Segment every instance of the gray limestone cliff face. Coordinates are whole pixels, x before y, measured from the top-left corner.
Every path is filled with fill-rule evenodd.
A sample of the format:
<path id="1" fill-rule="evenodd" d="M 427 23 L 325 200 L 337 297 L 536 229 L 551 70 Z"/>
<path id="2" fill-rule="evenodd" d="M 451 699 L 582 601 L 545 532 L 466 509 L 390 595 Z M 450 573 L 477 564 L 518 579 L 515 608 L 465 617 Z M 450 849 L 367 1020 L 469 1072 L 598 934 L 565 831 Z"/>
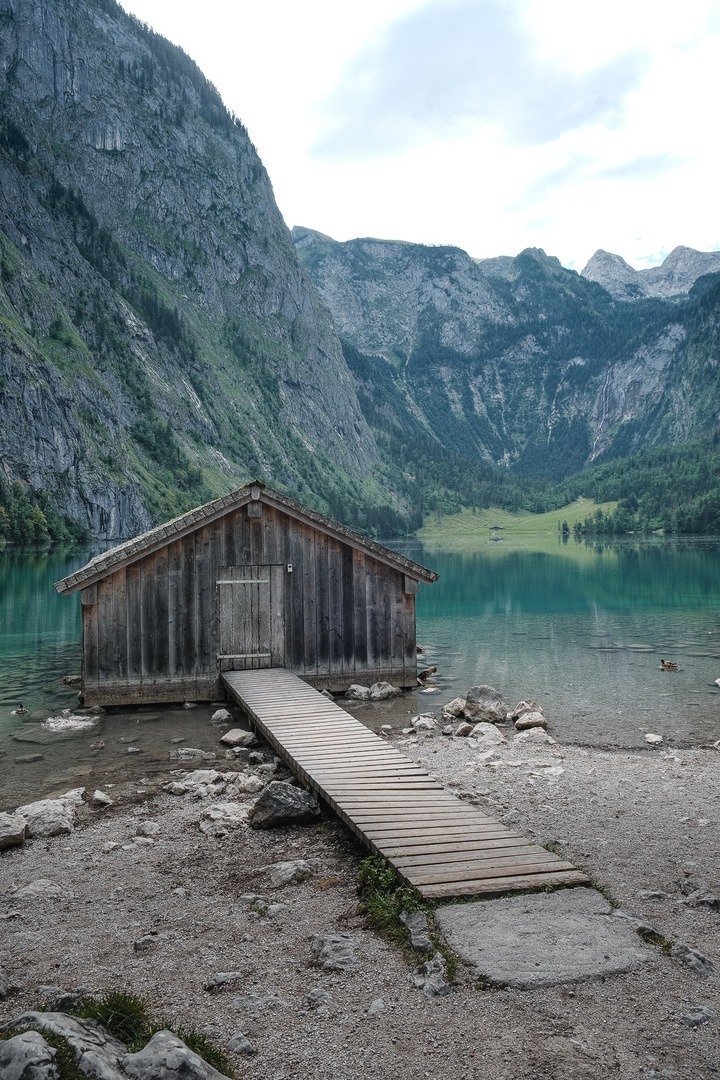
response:
<path id="1" fill-rule="evenodd" d="M 582 276 L 601 285 L 617 300 L 631 301 L 644 297 L 670 298 L 688 294 L 693 285 L 703 275 L 720 272 L 720 251 L 703 252 L 684 246 L 677 246 L 660 265 L 638 271 L 633 268 L 621 256 L 598 249 L 582 271 Z"/>
<path id="2" fill-rule="evenodd" d="M 698 380 L 692 396 L 682 391 L 687 333 L 685 314 L 670 300 L 634 306 L 618 305 L 609 291 L 569 270 L 539 249 L 528 249 L 515 258 L 473 260 L 462 250 L 369 239 L 340 242 L 306 228 L 295 228 L 292 236 L 300 257 L 330 309 L 341 337 L 363 354 L 375 354 L 376 382 L 386 388 L 375 394 L 367 366 L 357 365 L 356 379 L 371 412 L 417 428 L 456 452 L 515 468 L 531 475 L 564 476 L 605 454 L 626 453 L 697 430 Z M 616 279 L 637 273 L 615 257 L 610 257 Z M 686 262 L 677 262 L 676 281 Z"/>
<path id="3" fill-rule="evenodd" d="M 86 522 L 96 536 L 126 536 L 259 474 L 302 496 L 313 486 L 322 508 L 323 487 L 366 479 L 377 454 L 330 316 L 299 262 L 273 196 L 271 183 L 243 126 L 226 112 L 217 94 L 186 55 L 124 13 L 112 0 L 0 0 L 0 409 L 0 465 L 6 474 L 50 491 L 56 507 Z"/>

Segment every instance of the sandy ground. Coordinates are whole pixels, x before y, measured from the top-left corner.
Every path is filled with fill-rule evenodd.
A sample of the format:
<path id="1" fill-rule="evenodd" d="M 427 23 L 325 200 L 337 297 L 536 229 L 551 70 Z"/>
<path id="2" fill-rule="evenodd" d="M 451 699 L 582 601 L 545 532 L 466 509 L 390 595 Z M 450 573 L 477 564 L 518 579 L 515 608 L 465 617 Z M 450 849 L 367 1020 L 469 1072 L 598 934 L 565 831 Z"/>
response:
<path id="1" fill-rule="evenodd" d="M 364 853 L 330 814 L 317 826 L 261 832 L 242 827 L 220 840 L 202 834 L 197 824 L 204 806 L 219 799 L 168 796 L 155 781 L 138 795 L 136 783 L 112 790 L 116 805 L 103 813 L 81 807 L 81 822 L 73 835 L 34 841 L 0 855 L 0 961 L 20 990 L 0 1005 L 4 1021 L 48 998 L 46 987 L 131 990 L 146 995 L 158 1015 L 176 1018 L 203 1029 L 221 1044 L 242 1029 L 257 1052 L 237 1059 L 237 1075 L 252 1078 L 442 1078 L 447 1080 L 596 1077 L 674 1077 L 695 1080 L 720 1074 L 720 914 L 679 903 L 696 884 L 720 892 L 720 754 L 714 750 L 615 752 L 546 745 L 533 751 L 512 742 L 484 764 L 471 741 L 438 736 L 420 740 L 397 736 L 396 743 L 460 795 L 542 842 L 554 841 L 568 858 L 583 865 L 627 908 L 646 917 L 667 937 L 699 949 L 715 962 L 715 972 L 704 979 L 650 946 L 651 962 L 638 972 L 576 985 L 524 992 L 477 989 L 475 973 L 461 966 L 452 996 L 428 1001 L 410 982 L 408 964 L 397 948 L 378 937 L 358 911 L 357 864 Z M 325 974 L 313 962 L 311 937 L 326 930 L 342 930 L 358 937 L 360 962 L 356 972 Z M 263 865 L 297 857 L 312 860 L 316 872 L 304 882 L 270 890 Z M 60 899 L 13 900 L 13 889 L 39 878 L 51 879 L 65 890 Z M 288 906 L 273 918 L 258 916 L 240 896 L 251 891 Z M 719 1017 L 693 1031 L 678 1020 L 690 1005 L 711 1005 Z M 240 971 L 238 984 L 219 994 L 202 989 L 213 973 Z M 138 845 L 131 838 L 145 819 L 161 824 L 156 841 Z M 324 1017 L 304 1000 L 318 986 L 331 994 Z M 157 944 L 145 952 L 134 952 L 133 941 L 149 932 L 157 933 Z M 253 1009 L 245 999 L 252 994 L 280 998 L 282 1003 Z M 644 890 L 662 890 L 669 898 L 649 901 L 637 895 Z M 369 1018 L 368 1006 L 381 997 L 385 1007 Z M 102 849 L 111 840 L 122 845 L 107 854 Z"/>

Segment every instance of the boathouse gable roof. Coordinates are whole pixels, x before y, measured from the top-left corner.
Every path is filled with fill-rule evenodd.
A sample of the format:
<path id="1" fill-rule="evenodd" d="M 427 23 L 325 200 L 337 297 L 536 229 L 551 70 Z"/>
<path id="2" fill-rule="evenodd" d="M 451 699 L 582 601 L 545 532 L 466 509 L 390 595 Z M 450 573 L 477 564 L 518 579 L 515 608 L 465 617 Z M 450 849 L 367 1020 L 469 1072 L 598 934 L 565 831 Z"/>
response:
<path id="1" fill-rule="evenodd" d="M 98 555 L 86 565 L 55 584 L 57 592 L 68 594 L 96 583 L 115 571 L 140 560 L 145 556 L 253 501 L 259 501 L 276 508 L 299 521 L 316 528 L 416 580 L 431 584 L 439 578 L 437 574 L 394 551 L 268 487 L 259 480 L 211 502 L 207 503 Z"/>

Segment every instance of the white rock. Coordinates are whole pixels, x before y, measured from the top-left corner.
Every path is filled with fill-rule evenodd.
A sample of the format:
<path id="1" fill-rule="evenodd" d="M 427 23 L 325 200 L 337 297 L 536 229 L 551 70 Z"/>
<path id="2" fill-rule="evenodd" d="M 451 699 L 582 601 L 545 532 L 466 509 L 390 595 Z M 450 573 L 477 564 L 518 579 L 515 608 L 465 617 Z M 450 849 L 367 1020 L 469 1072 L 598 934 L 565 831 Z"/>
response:
<path id="1" fill-rule="evenodd" d="M 123 1080 L 123 1074 L 120 1067 L 120 1059 L 127 1048 L 92 1021 L 73 1017 L 61 1012 L 27 1012 L 12 1020 L 13 1027 L 24 1029 L 31 1028 L 41 1032 L 46 1030 L 67 1040 L 75 1054 L 78 1068 L 86 1076 L 106 1080 Z"/>
<path id="2" fill-rule="evenodd" d="M 381 1011 L 385 1008 L 385 1001 L 381 998 L 377 998 L 372 1001 L 366 1013 L 366 1015 L 370 1017 L 375 1015 Z"/>
<path id="3" fill-rule="evenodd" d="M 229 711 L 224 708 L 220 708 L 211 716 L 211 721 L 215 723 L 224 723 L 231 722 L 232 717 Z"/>
<path id="4" fill-rule="evenodd" d="M 58 1075 L 54 1060 L 56 1053 L 37 1031 L 25 1031 L 8 1040 L 0 1041 L 0 1076 L 5 1080 L 57 1080 Z"/>
<path id="5" fill-rule="evenodd" d="M 521 731 L 533 728 L 538 728 L 547 729 L 547 720 L 541 711 L 527 711 L 514 721 L 515 730 Z"/>
<path id="6" fill-rule="evenodd" d="M 516 734 L 513 740 L 514 744 L 522 743 L 553 745 L 557 745 L 556 740 L 547 734 L 546 730 L 538 727 L 525 730 Z"/>
<path id="7" fill-rule="evenodd" d="M 251 773 L 247 774 L 243 773 L 238 776 L 235 783 L 240 793 L 253 794 L 258 793 L 266 786 L 259 776 Z"/>
<path id="8" fill-rule="evenodd" d="M 470 688 L 466 697 L 464 712 L 465 716 L 478 722 L 483 721 L 494 723 L 505 722 L 507 714 L 507 707 L 498 691 L 487 685 L 481 685 Z"/>
<path id="9" fill-rule="evenodd" d="M 238 1030 L 227 1043 L 227 1048 L 232 1052 L 248 1055 L 252 1055 L 254 1052 L 252 1045 L 245 1035 Z"/>
<path id="10" fill-rule="evenodd" d="M 462 721 L 454 730 L 454 735 L 460 737 L 464 737 L 469 736 L 473 729 L 473 725 L 466 721 Z"/>
<path id="11" fill-rule="evenodd" d="M 72 801 L 68 798 L 69 794 L 59 799 L 44 799 L 19 807 L 14 814 L 24 819 L 26 823 L 26 838 L 39 838 L 72 833 L 74 829 L 74 807 Z"/>
<path id="12" fill-rule="evenodd" d="M 58 898 L 64 895 L 64 890 L 60 885 L 48 879 L 37 879 L 22 887 L 16 890 L 13 895 L 13 900 L 52 899 Z"/>
<path id="13" fill-rule="evenodd" d="M 188 789 L 185 785 L 176 781 L 173 781 L 163 786 L 164 791 L 173 795 L 181 796 L 187 793 Z"/>
<path id="14" fill-rule="evenodd" d="M 302 859 L 298 859 L 266 865 L 259 868 L 258 873 L 268 873 L 272 887 L 279 887 L 294 882 L 302 880 L 312 875 L 313 869 L 310 863 Z"/>
<path id="15" fill-rule="evenodd" d="M 248 824 L 248 809 L 235 803 L 217 803 L 208 807 L 203 811 L 199 823 L 200 830 L 208 835 L 222 836 L 231 830 Z"/>
<path id="16" fill-rule="evenodd" d="M 0 813 L 0 850 L 23 843 L 25 839 L 26 831 L 26 821 L 24 817 L 5 813 Z"/>
<path id="17" fill-rule="evenodd" d="M 118 843 L 113 841 L 107 841 L 102 847 L 102 852 L 106 854 L 110 853 L 116 850 L 122 846 Z"/>
<path id="18" fill-rule="evenodd" d="M 506 737 L 492 724 L 485 722 L 480 722 L 473 727 L 470 736 L 476 739 L 483 746 L 490 746 L 508 743 Z"/>
<path id="19" fill-rule="evenodd" d="M 402 689 L 394 686 L 387 682 L 380 681 L 373 684 L 370 688 L 370 700 L 384 700 L 402 695 Z"/>
<path id="20" fill-rule="evenodd" d="M 508 720 L 513 721 L 517 720 L 526 713 L 537 712 L 542 713 L 542 708 L 534 699 L 527 699 L 519 702 L 513 711 L 508 714 Z"/>
<path id="21" fill-rule="evenodd" d="M 648 744 L 655 745 L 659 745 L 664 741 L 662 736 L 657 734 L 651 733 L 645 734 L 645 740 Z"/>
<path id="22" fill-rule="evenodd" d="M 113 800 L 104 792 L 96 788 L 91 801 L 93 806 L 100 808 L 108 807 L 114 805 Z"/>
<path id="23" fill-rule="evenodd" d="M 135 833 L 136 837 L 154 838 L 160 831 L 160 824 L 151 820 L 146 820 L 139 823 L 136 828 Z"/>
<path id="24" fill-rule="evenodd" d="M 216 770 L 212 769 L 206 770 L 195 770 L 187 774 L 184 778 L 182 782 L 188 788 L 201 784 L 212 784 L 221 778 L 221 774 Z"/>
<path id="25" fill-rule="evenodd" d="M 134 1080 L 204 1080 L 228 1080 L 226 1078 L 186 1046 L 184 1042 L 171 1032 L 164 1030 L 155 1034 L 143 1049 L 133 1054 L 125 1054 L 122 1060 L 122 1067 L 126 1075 Z"/>
<path id="26" fill-rule="evenodd" d="M 235 728 L 225 733 L 220 739 L 220 742 L 230 747 L 243 746 L 249 747 L 257 744 L 258 740 L 254 733 L 240 728 Z"/>
<path id="27" fill-rule="evenodd" d="M 355 684 L 351 684 L 345 694 L 345 698 L 351 700 L 370 700 L 370 688 Z"/>
<path id="28" fill-rule="evenodd" d="M 415 731 L 432 731 L 439 725 L 433 713 L 424 713 L 412 718 L 410 722 L 411 725 Z"/>
<path id="29" fill-rule="evenodd" d="M 457 696 L 456 698 L 444 705 L 443 705 L 441 710 L 444 717 L 460 717 L 463 713 L 465 706 L 465 699 Z"/>

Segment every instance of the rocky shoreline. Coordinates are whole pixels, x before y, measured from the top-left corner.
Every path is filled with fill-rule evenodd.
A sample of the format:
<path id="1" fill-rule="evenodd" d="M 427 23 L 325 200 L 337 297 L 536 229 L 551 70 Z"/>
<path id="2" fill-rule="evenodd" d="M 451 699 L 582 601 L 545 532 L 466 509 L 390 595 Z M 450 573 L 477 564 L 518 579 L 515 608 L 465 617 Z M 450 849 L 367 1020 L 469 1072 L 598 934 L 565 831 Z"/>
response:
<path id="1" fill-rule="evenodd" d="M 144 996 L 156 1016 L 197 1028 L 229 1053 L 239 1075 L 257 1078 L 393 1076 L 403 1080 L 425 1075 L 484 1080 L 526 1077 L 670 1076 L 693 1080 L 720 1070 L 717 1029 L 720 870 L 717 857 L 720 781 L 716 749 L 609 751 L 559 745 L 540 727 L 523 733 L 497 725 L 490 745 L 482 736 L 442 736 L 440 722 L 426 730 L 395 718 L 384 734 L 459 796 L 586 868 L 608 896 L 656 930 L 662 943 L 681 942 L 712 964 L 702 974 L 650 943 L 647 964 L 621 975 L 527 991 L 481 987 L 476 970 L 461 962 L 448 995 L 426 996 L 413 973 L 418 962 L 373 930 L 358 900 L 357 865 L 366 853 L 328 812 L 313 824 L 256 829 L 247 820 L 261 790 L 291 779 L 266 747 L 246 748 L 199 771 L 191 760 L 147 784 L 123 783 L 101 799 L 80 790 L 55 801 L 57 817 L 70 817 L 71 828 L 51 837 L 35 836 L 0 853 L 0 963 L 7 977 L 1 1012 L 3 1024 L 65 992 L 124 989 Z M 326 964 L 321 950 L 335 939 L 353 959 L 343 967 Z"/>

